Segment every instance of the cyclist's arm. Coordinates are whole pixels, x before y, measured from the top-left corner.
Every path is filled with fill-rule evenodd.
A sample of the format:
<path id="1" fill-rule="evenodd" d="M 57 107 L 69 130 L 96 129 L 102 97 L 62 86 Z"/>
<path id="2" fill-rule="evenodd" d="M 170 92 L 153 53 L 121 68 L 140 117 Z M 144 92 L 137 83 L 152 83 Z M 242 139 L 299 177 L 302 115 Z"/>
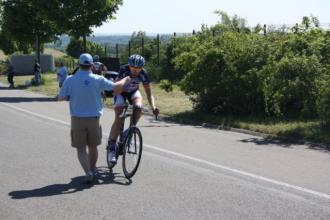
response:
<path id="1" fill-rule="evenodd" d="M 151 89 L 150 83 L 148 84 L 144 84 L 143 86 L 146 93 L 147 98 L 150 106 L 153 111 L 157 108 L 156 107 L 154 97 L 152 94 Z"/>

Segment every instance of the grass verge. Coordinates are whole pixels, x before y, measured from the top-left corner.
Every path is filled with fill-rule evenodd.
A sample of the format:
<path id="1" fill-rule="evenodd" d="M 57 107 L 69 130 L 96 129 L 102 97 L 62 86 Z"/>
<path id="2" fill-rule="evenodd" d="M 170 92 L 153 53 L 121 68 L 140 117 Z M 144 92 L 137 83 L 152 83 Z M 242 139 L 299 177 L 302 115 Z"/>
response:
<path id="1" fill-rule="evenodd" d="M 153 84 L 153 93 L 156 99 L 156 104 L 163 115 L 170 116 L 172 120 L 179 122 L 191 124 L 200 124 L 207 123 L 218 126 L 222 128 L 230 127 L 244 129 L 268 134 L 289 140 L 295 140 L 319 142 L 319 143 L 330 144 L 330 127 L 322 124 L 322 122 L 318 120 L 305 120 L 281 119 L 266 117 L 253 117 L 247 118 L 227 117 L 216 115 L 205 114 L 193 111 L 193 106 L 189 99 L 178 87 L 174 87 L 173 91 L 168 93 L 161 89 L 160 90 L 159 84 Z M 32 86 L 26 87 L 27 90 L 44 94 L 51 96 L 56 96 L 59 90 L 56 78 L 56 74 L 52 73 L 45 73 L 43 76 L 44 84 L 40 86 Z M 14 80 L 16 87 L 25 89 L 25 84 L 31 80 L 32 76 L 15 76 Z M 106 101 L 106 106 L 110 107 L 113 99 L 109 98 Z M 1 74 L 0 80 L 6 83 L 6 77 Z M 144 91 L 141 92 L 144 97 L 145 106 L 148 106 Z"/>

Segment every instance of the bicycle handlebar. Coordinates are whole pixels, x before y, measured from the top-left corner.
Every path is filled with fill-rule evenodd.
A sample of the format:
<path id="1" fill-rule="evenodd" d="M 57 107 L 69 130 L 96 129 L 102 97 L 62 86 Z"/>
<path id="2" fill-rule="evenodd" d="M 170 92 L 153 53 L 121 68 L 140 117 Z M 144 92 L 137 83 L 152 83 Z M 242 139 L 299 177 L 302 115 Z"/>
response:
<path id="1" fill-rule="evenodd" d="M 124 110 L 123 111 L 119 116 L 119 118 L 125 118 L 133 115 L 134 108 L 133 106 L 129 104 L 125 104 L 124 106 Z M 158 120 L 159 110 L 157 107 L 154 111 L 153 109 L 153 115 L 155 116 L 155 120 Z M 132 112 L 127 113 L 129 109 L 132 109 Z"/>

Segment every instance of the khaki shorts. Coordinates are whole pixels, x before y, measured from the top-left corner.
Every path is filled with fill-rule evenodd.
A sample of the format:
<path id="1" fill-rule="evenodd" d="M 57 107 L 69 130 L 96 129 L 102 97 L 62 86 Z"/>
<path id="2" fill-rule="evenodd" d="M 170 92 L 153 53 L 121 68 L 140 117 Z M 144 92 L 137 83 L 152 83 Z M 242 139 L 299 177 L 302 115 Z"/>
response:
<path id="1" fill-rule="evenodd" d="M 92 146 L 96 146 L 101 144 L 102 138 L 102 129 L 100 123 L 99 117 L 73 117 L 72 115 L 71 120 L 71 146 L 77 148 L 86 147 L 86 145 Z"/>

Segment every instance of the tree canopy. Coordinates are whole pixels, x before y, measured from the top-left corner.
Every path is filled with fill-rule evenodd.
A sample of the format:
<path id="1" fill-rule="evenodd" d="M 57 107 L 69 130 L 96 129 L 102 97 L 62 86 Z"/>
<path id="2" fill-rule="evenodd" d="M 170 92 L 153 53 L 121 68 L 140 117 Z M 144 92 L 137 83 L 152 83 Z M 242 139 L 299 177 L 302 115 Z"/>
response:
<path id="1" fill-rule="evenodd" d="M 1 12 L 0 19 L 1 31 L 8 39 L 29 45 L 37 45 L 37 52 L 40 50 L 41 44 L 55 40 L 57 35 L 64 34 L 68 34 L 76 38 L 83 37 L 86 50 L 86 36 L 89 36 L 92 32 L 91 28 L 101 26 L 103 22 L 113 18 L 116 11 L 117 11 L 123 0 L 58 0 L 54 1 L 42 0 L 4 0 L 0 2 L 0 8 Z"/>
<path id="2" fill-rule="evenodd" d="M 40 49 L 40 44 L 52 41 L 59 32 L 56 26 L 56 21 L 49 19 L 49 11 L 53 10 L 50 6 L 49 2 L 45 0 L 26 0 L 22 1 L 16 0 L 8 0 L 0 2 L 3 8 L 2 17 L 2 23 L 1 28 L 3 33 L 12 40 L 28 45 L 32 45 L 37 44 L 37 53 Z"/>
<path id="3" fill-rule="evenodd" d="M 58 27 L 65 33 L 76 38 L 83 37 L 85 46 L 84 50 L 86 50 L 86 37 L 92 33 L 92 27 L 96 27 L 101 26 L 104 21 L 115 18 L 114 15 L 123 1 L 121 0 L 69 0 L 71 1 L 63 0 L 59 0 L 57 3 L 58 12 L 54 14 L 58 23 Z"/>

